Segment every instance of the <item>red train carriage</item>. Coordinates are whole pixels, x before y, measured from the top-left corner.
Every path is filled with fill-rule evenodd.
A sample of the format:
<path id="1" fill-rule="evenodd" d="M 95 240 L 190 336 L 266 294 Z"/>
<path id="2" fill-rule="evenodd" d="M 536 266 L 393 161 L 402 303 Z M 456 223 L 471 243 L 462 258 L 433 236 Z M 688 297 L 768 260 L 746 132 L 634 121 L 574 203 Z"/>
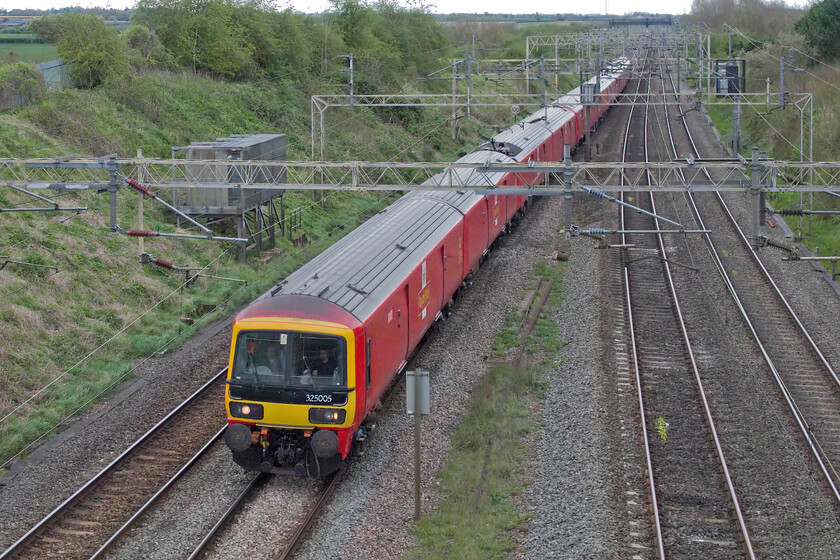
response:
<path id="1" fill-rule="evenodd" d="M 224 436 L 236 462 L 250 470 L 321 477 L 337 469 L 350 452 L 354 442 L 365 440 L 384 392 L 434 322 L 441 317 L 499 235 L 522 210 L 525 196 L 483 196 L 468 192 L 423 192 L 412 192 L 386 208 L 252 303 L 235 318 L 225 401 L 230 424 Z M 564 143 L 576 145 L 582 135 L 578 106 L 546 109 L 501 133 L 492 142 L 459 159 L 463 162 L 510 162 L 560 160 Z M 516 175 L 496 172 L 482 176 L 475 186 L 514 185 L 535 179 L 529 174 Z M 626 77 L 602 78 L 603 91 L 616 94 L 623 89 Z"/>
<path id="2" fill-rule="evenodd" d="M 408 194 L 363 224 L 240 313 L 235 319 L 226 400 L 230 425 L 224 437 L 238 463 L 252 470 L 321 476 L 336 469 L 349 452 L 354 441 L 365 439 L 369 421 L 385 390 L 437 318 L 446 310 L 465 278 L 477 268 L 481 258 L 509 220 L 505 197 L 484 197 L 470 192 L 422 193 Z M 498 154 L 492 154 L 495 160 L 509 160 Z"/>

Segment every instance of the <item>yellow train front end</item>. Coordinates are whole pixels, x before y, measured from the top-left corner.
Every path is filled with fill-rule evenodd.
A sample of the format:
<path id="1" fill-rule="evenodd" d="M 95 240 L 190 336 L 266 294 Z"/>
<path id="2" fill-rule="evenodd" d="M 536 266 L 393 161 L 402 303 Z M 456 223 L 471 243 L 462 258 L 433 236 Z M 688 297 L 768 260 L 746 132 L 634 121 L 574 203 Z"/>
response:
<path id="1" fill-rule="evenodd" d="M 355 368 L 356 358 L 355 335 L 352 329 L 341 324 L 310 319 L 282 317 L 237 318 L 234 327 L 225 399 L 229 427 L 224 438 L 236 462 L 248 470 L 322 478 L 337 469 L 349 452 L 355 428 L 357 398 Z"/>

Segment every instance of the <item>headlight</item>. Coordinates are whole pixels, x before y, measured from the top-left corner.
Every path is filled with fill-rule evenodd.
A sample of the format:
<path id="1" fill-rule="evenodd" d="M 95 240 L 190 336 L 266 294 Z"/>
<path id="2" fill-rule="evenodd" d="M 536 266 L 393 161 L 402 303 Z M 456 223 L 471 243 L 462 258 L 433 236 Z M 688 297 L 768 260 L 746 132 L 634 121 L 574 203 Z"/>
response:
<path id="1" fill-rule="evenodd" d="M 241 418 L 262 419 L 264 415 L 264 407 L 260 404 L 236 402 L 230 402 L 230 410 L 231 416 Z"/>
<path id="2" fill-rule="evenodd" d="M 311 408 L 309 412 L 309 422 L 315 424 L 341 424 L 345 421 L 346 411 L 341 409 Z"/>

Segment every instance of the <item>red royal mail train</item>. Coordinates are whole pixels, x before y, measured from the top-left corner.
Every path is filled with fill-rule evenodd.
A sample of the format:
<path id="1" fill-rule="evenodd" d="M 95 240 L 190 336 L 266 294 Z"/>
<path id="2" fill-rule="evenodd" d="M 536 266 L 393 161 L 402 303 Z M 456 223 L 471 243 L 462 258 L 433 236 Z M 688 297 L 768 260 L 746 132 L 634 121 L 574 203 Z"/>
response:
<path id="1" fill-rule="evenodd" d="M 229 425 L 224 438 L 236 462 L 249 470 L 321 478 L 338 469 L 353 447 L 366 438 L 383 394 L 432 325 L 448 311 L 458 290 L 466 286 L 495 241 L 524 210 L 525 196 L 481 195 L 465 191 L 413 191 L 387 207 L 253 302 L 235 317 L 225 400 Z M 517 162 L 562 160 L 564 144 L 578 145 L 585 133 L 582 105 L 546 108 L 520 121 L 458 161 L 463 162 Z M 601 76 L 601 88 L 609 102 L 622 92 L 627 82 L 626 61 L 620 61 L 616 73 Z M 528 178 L 500 172 L 489 175 L 495 185 L 516 185 Z M 594 106 L 589 122 L 594 126 L 609 107 Z"/>

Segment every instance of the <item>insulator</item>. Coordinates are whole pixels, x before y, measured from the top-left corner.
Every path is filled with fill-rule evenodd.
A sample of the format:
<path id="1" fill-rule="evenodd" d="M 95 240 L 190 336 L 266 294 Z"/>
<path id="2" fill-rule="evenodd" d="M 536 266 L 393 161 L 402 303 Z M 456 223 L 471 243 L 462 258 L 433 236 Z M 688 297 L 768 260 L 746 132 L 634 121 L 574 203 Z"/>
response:
<path id="1" fill-rule="evenodd" d="M 799 216 L 803 215 L 803 211 L 799 209 L 781 209 L 775 211 L 776 214 L 784 216 Z"/>
<path id="2" fill-rule="evenodd" d="M 590 189 L 589 192 L 593 195 L 599 198 L 607 198 L 607 196 L 605 192 L 595 189 Z"/>
<path id="3" fill-rule="evenodd" d="M 150 237 L 155 236 L 155 233 L 149 230 L 128 230 L 124 233 L 129 236 L 140 237 Z"/>
<path id="4" fill-rule="evenodd" d="M 132 179 L 127 178 L 126 183 L 140 192 L 150 197 L 154 196 L 152 192 L 148 189 L 138 182 Z"/>
<path id="5" fill-rule="evenodd" d="M 602 228 L 590 228 L 589 230 L 589 234 L 594 235 L 605 235 L 607 234 L 607 230 Z"/>
<path id="6" fill-rule="evenodd" d="M 796 246 L 792 244 L 786 242 L 775 238 L 762 236 L 763 238 L 764 245 L 787 251 L 793 254 L 796 250 Z"/>
<path id="7" fill-rule="evenodd" d="M 152 260 L 153 263 L 162 267 L 173 269 L 174 269 L 178 268 L 170 262 L 166 260 L 158 258 L 156 258 Z"/>

